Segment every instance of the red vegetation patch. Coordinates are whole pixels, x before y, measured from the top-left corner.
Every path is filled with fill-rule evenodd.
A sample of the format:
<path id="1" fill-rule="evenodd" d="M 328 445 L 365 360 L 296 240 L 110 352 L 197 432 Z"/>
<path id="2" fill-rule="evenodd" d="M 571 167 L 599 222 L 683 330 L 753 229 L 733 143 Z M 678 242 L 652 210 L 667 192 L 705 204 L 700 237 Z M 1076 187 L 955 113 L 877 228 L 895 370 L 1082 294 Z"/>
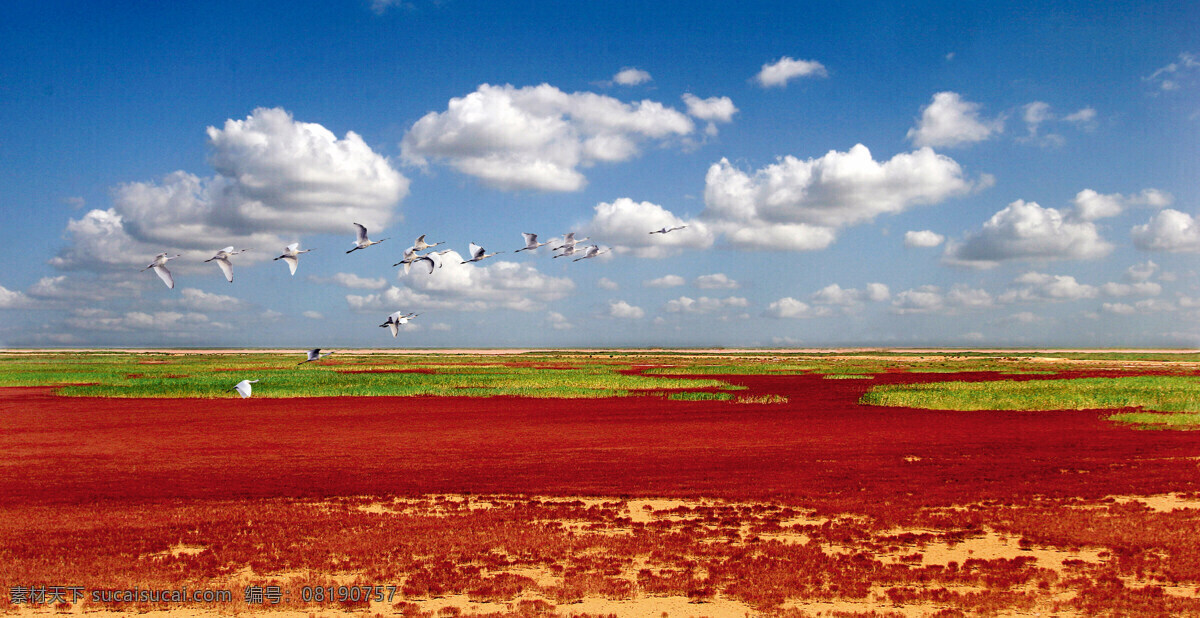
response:
<path id="1" fill-rule="evenodd" d="M 991 374 L 882 374 L 871 380 L 826 380 L 818 376 L 731 376 L 728 381 L 750 387 L 742 393 L 786 395 L 788 404 L 754 405 L 634 397 L 587 401 L 408 397 L 217 400 L 60 398 L 47 389 L 0 388 L 0 450 L 8 454 L 0 469 L 0 503 L 91 501 L 98 498 L 129 499 L 361 495 L 489 492 L 564 495 L 710 496 L 741 500 L 766 498 L 803 501 L 836 512 L 957 504 L 987 500 L 1016 500 L 1036 495 L 1096 498 L 1111 494 L 1149 494 L 1200 489 L 1194 457 L 1200 453 L 1200 432 L 1138 431 L 1105 421 L 1098 411 L 1014 412 L 952 412 L 859 406 L 857 400 L 870 384 L 998 378 Z M 1006 379 L 1039 379 L 1043 376 L 1002 376 Z"/>
<path id="2" fill-rule="evenodd" d="M 1138 431 L 1102 420 L 1106 411 L 948 412 L 859 406 L 864 389 L 880 383 L 1130 375 L 1091 371 L 1054 376 L 888 373 L 871 380 L 827 380 L 818 375 L 727 377 L 749 388 L 739 395 L 783 395 L 787 404 L 746 404 L 639 397 L 579 401 L 512 398 L 352 398 L 196 400 L 61 398 L 47 388 L 0 388 L 0 580 L 15 584 L 232 588 L 278 581 L 293 591 L 287 609 L 329 609 L 297 600 L 300 585 L 396 584 L 400 595 L 384 604 L 351 604 L 373 612 L 425 612 L 438 597 L 457 594 L 474 602 L 508 603 L 511 610 L 536 613 L 599 597 L 628 600 L 654 595 L 773 611 L 787 605 L 838 601 L 867 612 L 903 605 L 951 615 L 1022 611 L 1200 616 L 1200 509 L 1156 512 L 1137 502 L 1119 503 L 1103 496 L 1200 492 L 1200 432 Z M 535 496 L 725 497 L 727 501 L 652 508 L 621 501 L 541 500 Z M 1008 554 L 935 560 L 932 548 L 975 542 L 988 535 L 1008 538 Z M 235 614 L 248 608 L 237 601 L 204 608 Z M 1064 552 L 1058 561 L 1046 558 L 1047 547 Z M 461 501 L 427 495 L 474 494 Z"/>

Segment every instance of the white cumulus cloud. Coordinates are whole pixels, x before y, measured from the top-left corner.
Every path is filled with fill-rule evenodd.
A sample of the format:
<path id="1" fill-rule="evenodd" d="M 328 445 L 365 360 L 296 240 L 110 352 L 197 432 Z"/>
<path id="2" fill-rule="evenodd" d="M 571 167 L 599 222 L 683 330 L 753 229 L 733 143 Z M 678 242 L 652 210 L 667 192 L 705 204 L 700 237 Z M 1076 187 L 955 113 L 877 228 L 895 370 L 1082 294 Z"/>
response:
<path id="1" fill-rule="evenodd" d="M 1144 207 L 1160 209 L 1170 205 L 1174 199 L 1172 195 L 1152 188 L 1144 190 L 1137 194 L 1128 196 L 1119 193 L 1103 194 L 1091 189 L 1085 189 L 1077 193 L 1073 201 L 1074 207 L 1073 217 L 1083 221 L 1091 221 L 1116 216 L 1120 214 L 1129 207 Z"/>
<path id="2" fill-rule="evenodd" d="M 985 290 L 960 284 L 952 287 L 947 293 L 937 286 L 926 285 L 900 292 L 892 298 L 891 313 L 902 314 L 957 314 L 964 310 L 982 309 L 994 306 L 995 298 Z"/>
<path id="3" fill-rule="evenodd" d="M 627 302 L 622 300 L 620 301 L 610 301 L 607 316 L 622 319 L 640 319 L 644 317 L 645 312 L 642 308 L 631 305 Z"/>
<path id="4" fill-rule="evenodd" d="M 1189 214 L 1172 209 L 1166 209 L 1157 213 L 1145 224 L 1134 226 L 1131 231 L 1131 237 L 1136 248 L 1147 251 L 1162 251 L 1176 253 L 1200 253 L 1200 224 Z"/>
<path id="5" fill-rule="evenodd" d="M 712 274 L 698 276 L 694 282 L 695 287 L 702 289 L 736 289 L 741 287 L 737 281 L 730 278 L 723 273 L 716 273 Z"/>
<path id="6" fill-rule="evenodd" d="M 664 305 L 664 310 L 669 313 L 686 313 L 691 314 L 714 313 L 733 308 L 746 308 L 749 304 L 747 299 L 740 297 L 714 298 L 703 296 L 695 299 L 686 296 L 682 296 L 677 299 L 670 300 Z"/>
<path id="7" fill-rule="evenodd" d="M 553 330 L 568 330 L 575 327 L 562 313 L 551 311 L 547 313 L 545 320 Z"/>
<path id="8" fill-rule="evenodd" d="M 36 304 L 27 295 L 20 291 L 16 290 L 10 290 L 0 285 L 0 309 L 14 309 L 31 308 Z"/>
<path id="9" fill-rule="evenodd" d="M 810 60 L 799 60 L 784 56 L 773 62 L 764 63 L 755 78 L 759 85 L 763 87 L 784 87 L 790 80 L 801 77 L 827 77 L 828 73 L 826 67 L 819 62 Z"/>
<path id="10" fill-rule="evenodd" d="M 831 315 L 832 311 L 827 307 L 817 307 L 809 305 L 792 297 L 785 297 L 769 304 L 763 315 L 769 317 L 783 319 L 799 319 L 821 317 Z"/>
<path id="11" fill-rule="evenodd" d="M 1000 117 L 989 119 L 979 117 L 980 104 L 963 100 L 959 94 L 954 92 L 939 92 L 934 95 L 931 103 L 922 109 L 917 125 L 908 131 L 907 136 L 916 146 L 952 147 L 984 141 L 1003 131 L 1004 120 Z"/>
<path id="12" fill-rule="evenodd" d="M 442 161 L 488 185 L 503 190 L 577 191 L 587 183 L 579 168 L 599 163 L 627 161 L 638 154 L 641 141 L 666 140 L 691 134 L 695 125 L 685 114 L 648 99 L 633 104 L 590 92 L 567 93 L 547 84 L 521 88 L 481 84 L 474 93 L 451 99 L 445 112 L 431 112 L 417 121 L 400 143 L 404 160 L 424 167 L 430 159 Z"/>
<path id="13" fill-rule="evenodd" d="M 1145 262 L 1139 263 L 1129 267 L 1124 274 L 1124 278 L 1129 281 L 1137 283 L 1148 281 L 1159 269 L 1159 265 L 1151 260 Z"/>
<path id="14" fill-rule="evenodd" d="M 1026 272 L 1013 280 L 1019 286 L 1009 290 L 999 296 L 999 301 L 1003 303 L 1026 302 L 1059 302 L 1095 298 L 1099 293 L 1099 288 L 1078 282 L 1073 276 L 1063 275 L 1053 275 L 1036 272 Z"/>
<path id="15" fill-rule="evenodd" d="M 867 301 L 878 302 L 886 300 L 891 296 L 887 285 L 880 283 L 867 283 L 863 290 L 852 288 L 842 288 L 838 283 L 833 283 L 817 291 L 810 296 L 810 300 L 815 304 L 840 306 L 844 308 L 855 308 Z"/>
<path id="16" fill-rule="evenodd" d="M 713 245 L 714 235 L 704 222 L 696 220 L 684 220 L 661 206 L 648 202 L 636 202 L 629 198 L 619 198 L 610 203 L 602 202 L 594 207 L 594 215 L 581 234 L 610 244 L 617 253 L 630 253 L 636 257 L 651 258 L 661 258 L 676 254 L 685 249 L 704 249 Z M 649 234 L 653 231 L 666 227 L 677 227 L 684 225 L 688 227 L 665 234 Z"/>
<path id="17" fill-rule="evenodd" d="M 904 246 L 912 248 L 926 248 L 939 246 L 944 242 L 945 236 L 934 232 L 930 230 L 922 230 L 920 231 L 907 231 L 904 236 Z"/>
<path id="18" fill-rule="evenodd" d="M 711 97 L 702 99 L 690 93 L 685 93 L 682 98 L 686 105 L 689 115 L 702 120 L 727 123 L 732 121 L 732 117 L 738 110 L 729 97 Z"/>
<path id="19" fill-rule="evenodd" d="M 927 148 L 897 155 L 886 161 L 876 162 L 867 148 L 859 143 L 846 152 L 831 151 L 821 157 L 804 160 L 788 156 L 751 174 L 736 168 L 725 158 L 712 165 L 706 174 L 705 209 L 701 215 L 735 247 L 753 249 L 813 250 L 825 248 L 835 240 L 837 228 L 869 221 L 877 216 L 902 212 L 916 205 L 931 204 L 968 192 L 976 185 L 965 178 L 958 163 Z"/>
<path id="20" fill-rule="evenodd" d="M 462 264 L 462 257 L 452 250 L 443 257 L 443 266 L 430 274 L 414 272 L 407 276 L 403 287 L 393 286 L 379 293 L 365 296 L 349 295 L 345 298 L 353 311 L 431 310 L 482 311 L 497 308 L 521 311 L 534 311 L 544 309 L 548 304 L 565 298 L 575 287 L 570 279 L 545 275 L 530 265 L 504 261 L 498 261 L 485 266 L 474 264 Z"/>
<path id="21" fill-rule="evenodd" d="M 948 243 L 944 255 L 945 262 L 952 264 L 987 268 L 1009 260 L 1031 260 L 1092 259 L 1102 257 L 1112 251 L 1112 246 L 1101 237 L 1095 224 L 1087 221 L 1074 221 L 1067 218 L 1057 209 L 1040 207 L 1037 203 L 1017 200 L 993 215 L 979 231 L 970 233 L 960 242 Z"/>
<path id="22" fill-rule="evenodd" d="M 625 67 L 612 77 L 612 81 L 618 85 L 627 86 L 637 85 L 651 81 L 653 77 L 646 71 L 631 67 Z"/>
<path id="23" fill-rule="evenodd" d="M 241 262 L 268 259 L 267 252 L 286 245 L 279 233 L 353 233 L 353 220 L 377 229 L 397 218 L 396 208 L 408 192 L 409 181 L 353 132 L 340 139 L 319 124 L 295 121 L 290 113 L 280 108 L 258 108 L 244 120 L 227 120 L 223 128 L 209 127 L 210 162 L 217 173 L 207 178 L 181 171 L 168 173 L 159 181 L 125 183 L 113 189 L 113 207 L 91 210 L 79 219 L 69 220 L 66 233 L 70 243 L 50 263 L 62 269 L 108 270 L 148 262 L 160 251 L 182 253 L 185 258 L 171 267 L 210 257 L 215 250 L 231 244 L 263 251 L 239 256 Z"/>
<path id="24" fill-rule="evenodd" d="M 643 284 L 645 287 L 662 288 L 676 287 L 685 285 L 686 281 L 683 277 L 676 275 L 671 275 L 670 274 L 654 279 L 645 281 Z"/>
<path id="25" fill-rule="evenodd" d="M 1078 127 L 1085 130 L 1090 130 L 1094 129 L 1097 116 L 1097 110 L 1089 106 L 1082 108 L 1075 112 L 1064 117 L 1064 121 L 1074 124 Z"/>
<path id="26" fill-rule="evenodd" d="M 180 298 L 165 300 L 164 304 L 182 307 L 193 311 L 204 312 L 237 311 L 245 309 L 248 304 L 232 296 L 205 292 L 194 288 L 185 288 L 180 291 Z"/>

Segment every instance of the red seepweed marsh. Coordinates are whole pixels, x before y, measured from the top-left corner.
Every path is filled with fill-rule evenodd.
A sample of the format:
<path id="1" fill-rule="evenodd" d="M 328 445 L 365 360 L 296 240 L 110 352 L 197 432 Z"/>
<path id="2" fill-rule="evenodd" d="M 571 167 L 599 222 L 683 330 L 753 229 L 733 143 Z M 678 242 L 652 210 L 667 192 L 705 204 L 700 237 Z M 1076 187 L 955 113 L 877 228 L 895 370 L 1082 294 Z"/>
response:
<path id="1" fill-rule="evenodd" d="M 95 602 L 86 597 L 62 608 L 221 614 L 266 611 L 428 614 L 701 615 L 869 613 L 915 615 L 1038 612 L 1086 616 L 1103 610 L 1138 615 L 1199 614 L 1200 432 L 1153 423 L 1111 420 L 1143 408 L 1083 407 L 1076 409 L 959 410 L 870 405 L 872 393 L 965 384 L 1000 389 L 1045 383 L 1058 398 L 1072 380 L 1103 381 L 1082 391 L 1112 394 L 1135 381 L 1141 398 L 1162 383 L 1173 414 L 1195 413 L 1186 384 L 1198 369 L 1192 356 L 1051 355 L 894 353 L 818 354 L 599 351 L 476 356 L 336 356 L 296 371 L 288 355 L 100 354 L 1 356 L 0 409 L 0 581 L 4 586 L 231 590 L 233 599 L 210 602 Z M 210 396 L 207 391 L 252 374 L 263 376 L 251 399 Z M 379 394 L 413 388 L 415 395 L 324 396 L 321 390 L 367 377 L 384 381 L 356 387 Z M 275 602 L 247 603 L 246 591 L 275 585 L 285 594 Z M 27 612 L 50 607 L 10 602 L 7 611 Z M 120 396 L 87 396 L 96 387 L 115 389 Z M 270 393 L 281 385 L 318 395 Z"/>

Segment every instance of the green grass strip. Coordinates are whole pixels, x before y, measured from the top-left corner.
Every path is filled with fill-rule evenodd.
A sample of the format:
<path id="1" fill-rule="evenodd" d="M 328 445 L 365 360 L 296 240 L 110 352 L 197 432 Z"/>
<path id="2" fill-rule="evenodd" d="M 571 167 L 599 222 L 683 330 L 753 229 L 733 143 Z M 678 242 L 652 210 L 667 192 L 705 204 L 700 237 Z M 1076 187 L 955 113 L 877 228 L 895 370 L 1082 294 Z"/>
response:
<path id="1" fill-rule="evenodd" d="M 955 382 L 875 386 L 860 399 L 860 403 L 870 405 L 965 411 L 992 410 L 1063 410 L 1140 408 L 1146 412 L 1117 414 L 1110 416 L 1110 420 L 1139 424 L 1184 427 L 1200 426 L 1200 379 L 1187 376 L 1140 376 L 1134 377 L 1014 381 Z"/>

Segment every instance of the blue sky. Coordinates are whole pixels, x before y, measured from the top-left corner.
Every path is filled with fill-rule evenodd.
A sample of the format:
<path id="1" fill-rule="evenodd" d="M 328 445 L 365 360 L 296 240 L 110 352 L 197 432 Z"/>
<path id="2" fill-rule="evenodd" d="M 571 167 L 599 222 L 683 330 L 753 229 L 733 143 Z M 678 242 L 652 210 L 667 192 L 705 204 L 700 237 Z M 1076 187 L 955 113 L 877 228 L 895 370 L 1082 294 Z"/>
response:
<path id="1" fill-rule="evenodd" d="M 16 2 L 0 7 L 0 234 L 11 266 L 0 274 L 0 346 L 508 347 L 641 346 L 1196 346 L 1200 341 L 1200 189 L 1200 9 L 1193 3 L 860 3 L 541 3 L 350 0 L 320 3 L 134 3 Z M 592 260 L 554 259 L 549 249 L 514 254 L 525 231 L 549 240 L 570 230 L 608 252 Z M 432 275 L 391 267 L 420 233 L 452 250 Z M 228 244 L 249 251 L 235 257 L 232 284 L 206 259 Z M 159 252 L 172 254 L 173 290 L 144 268 Z M 356 220 L 387 241 L 349 255 Z M 421 313 L 394 338 L 378 326 L 393 310 Z M 294 276 L 275 258 L 292 241 L 307 249 Z M 502 254 L 475 264 L 458 264 L 470 241 Z M 685 230 L 650 236 L 649 230 L 685 223 Z"/>

